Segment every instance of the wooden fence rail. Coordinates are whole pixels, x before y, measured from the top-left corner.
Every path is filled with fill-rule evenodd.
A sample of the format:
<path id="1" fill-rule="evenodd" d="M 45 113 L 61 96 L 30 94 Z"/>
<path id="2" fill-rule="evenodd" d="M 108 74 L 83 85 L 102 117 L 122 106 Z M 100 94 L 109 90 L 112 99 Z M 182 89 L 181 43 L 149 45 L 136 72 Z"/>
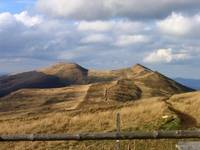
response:
<path id="1" fill-rule="evenodd" d="M 94 140 L 124 140 L 143 139 L 179 139 L 196 138 L 200 138 L 200 130 L 182 130 L 178 131 L 161 131 L 143 132 L 139 131 L 131 132 L 120 132 L 100 133 L 92 133 L 72 134 L 35 134 L 15 135 L 0 135 L 0 142 L 11 141 L 68 141 L 72 140 L 75 141 Z"/>

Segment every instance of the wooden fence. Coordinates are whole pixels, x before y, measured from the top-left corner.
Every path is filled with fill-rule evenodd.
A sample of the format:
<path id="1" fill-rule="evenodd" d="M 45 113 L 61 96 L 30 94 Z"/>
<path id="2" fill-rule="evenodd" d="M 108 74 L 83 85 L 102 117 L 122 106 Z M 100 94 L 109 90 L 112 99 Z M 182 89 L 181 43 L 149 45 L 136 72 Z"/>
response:
<path id="1" fill-rule="evenodd" d="M 93 140 L 124 140 L 143 139 L 179 139 L 196 138 L 200 138 L 200 131 L 181 130 L 179 131 L 161 131 L 143 132 L 139 131 L 131 132 L 121 132 L 101 133 L 92 133 L 72 134 L 35 134 L 15 135 L 0 135 L 0 140 L 1 142 L 6 141 L 63 141 L 61 140 L 66 141 L 72 140 L 76 141 Z"/>
<path id="2" fill-rule="evenodd" d="M 144 139 L 177 139 L 200 138 L 200 130 L 187 130 L 167 131 L 156 131 L 146 132 L 142 131 L 126 132 L 121 132 L 120 127 L 120 115 L 118 112 L 116 115 L 116 132 L 100 133 L 91 133 L 71 134 L 24 134 L 18 135 L 20 134 L 12 135 L 0 135 L 0 142 L 19 141 L 71 141 L 69 140 L 76 141 L 95 140 L 99 141 L 100 140 L 116 140 L 118 146 L 119 148 L 119 140 L 125 140 Z"/>

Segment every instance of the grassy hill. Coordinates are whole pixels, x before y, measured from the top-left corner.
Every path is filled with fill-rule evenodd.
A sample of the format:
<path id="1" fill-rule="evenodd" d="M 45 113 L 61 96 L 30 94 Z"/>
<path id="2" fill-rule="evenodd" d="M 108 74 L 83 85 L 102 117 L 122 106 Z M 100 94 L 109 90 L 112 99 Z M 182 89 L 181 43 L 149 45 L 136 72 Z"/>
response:
<path id="1" fill-rule="evenodd" d="M 87 77 L 87 69 L 83 68 L 80 66 L 76 64 L 66 64 L 60 63 L 44 69 L 33 71 L 25 72 L 17 74 L 4 76 L 0 77 L 0 97 L 4 96 L 20 89 L 27 88 L 49 88 L 62 87 L 73 84 L 83 84 L 85 81 Z"/>
<path id="2" fill-rule="evenodd" d="M 196 92 L 192 89 L 184 86 L 157 72 L 151 70 L 141 65 L 136 65 L 132 67 L 118 70 L 104 71 L 85 70 L 88 75 L 76 71 L 68 70 L 71 67 L 66 67 L 66 64 L 59 64 L 50 68 L 40 70 L 43 74 L 57 77 L 65 81 L 73 81 L 73 84 L 57 88 L 32 88 L 16 90 L 5 96 L 0 98 L 0 134 L 47 133 L 68 133 L 91 132 L 108 132 L 115 131 L 115 116 L 118 111 L 121 116 L 121 127 L 122 131 L 148 130 L 162 130 L 185 129 L 192 129 L 199 128 L 200 122 L 199 114 L 200 92 Z M 94 141 L 87 142 L 22 142 L 0 143 L 0 149 L 13 149 L 17 150 L 28 149 L 39 149 L 44 150 L 49 149 L 56 150 L 64 149 L 83 150 L 87 149 L 92 150 L 101 149 L 110 150 L 115 148 L 115 141 L 104 141 L 100 142 Z M 125 141 L 121 142 L 122 149 L 128 149 L 128 147 L 144 150 L 154 149 L 165 150 L 170 150 L 175 149 L 176 140 L 162 140 L 154 141 L 150 140 L 144 141 L 136 141 Z M 70 73 L 75 71 L 75 76 Z"/>
<path id="3" fill-rule="evenodd" d="M 69 110 L 65 108 L 71 103 L 69 101 L 63 102 L 59 105 L 46 104 L 49 107 L 43 106 L 37 108 L 14 111 L 2 112 L 0 114 L 0 134 L 45 133 L 67 133 L 90 132 L 106 132 L 115 131 L 115 115 L 118 111 L 121 116 L 121 125 L 122 131 L 148 130 L 153 130 L 192 129 L 199 128 L 200 124 L 200 112 L 198 107 L 200 102 L 200 92 L 192 92 L 187 94 L 181 94 L 175 95 L 169 98 L 163 97 L 156 97 L 144 99 L 134 102 L 134 101 L 122 103 L 118 103 L 107 106 L 97 107 L 97 105 L 91 106 L 86 108 Z M 42 142 L 32 142 L 24 143 L 26 142 L 10 143 L 1 143 L 1 149 L 24 149 L 25 146 L 28 149 L 68 149 L 71 147 L 74 149 L 96 149 L 97 146 L 104 147 L 104 149 L 113 149 L 116 142 L 101 141 L 103 142 L 47 142 L 47 145 Z M 150 141 L 136 141 L 129 142 L 127 141 L 122 142 L 123 149 L 126 149 L 128 144 L 133 147 L 136 142 L 136 148 L 170 150 L 172 146 L 175 149 L 174 143 L 177 142 L 172 140 Z M 171 147 L 165 147 L 169 144 Z"/>

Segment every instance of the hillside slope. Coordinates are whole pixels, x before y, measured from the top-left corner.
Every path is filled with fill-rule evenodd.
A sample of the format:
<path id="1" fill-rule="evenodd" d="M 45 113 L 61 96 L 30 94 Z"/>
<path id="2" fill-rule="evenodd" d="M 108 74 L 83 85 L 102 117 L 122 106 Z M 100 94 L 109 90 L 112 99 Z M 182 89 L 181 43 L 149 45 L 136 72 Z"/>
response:
<path id="1" fill-rule="evenodd" d="M 92 132 L 108 132 L 115 131 L 115 116 L 118 111 L 121 116 L 121 131 L 149 130 L 158 130 L 187 129 L 196 128 L 200 127 L 200 120 L 199 116 L 200 112 L 198 107 L 200 103 L 200 92 L 196 92 L 192 89 L 182 85 L 167 77 L 157 72 L 138 64 L 132 67 L 123 69 L 107 71 L 101 71 L 87 70 L 76 64 L 62 64 L 53 65 L 49 68 L 4 77 L 0 78 L 0 92 L 7 90 L 6 96 L 0 98 L 0 134 L 33 133 L 63 133 Z M 91 141 L 78 143 L 76 142 L 49 142 L 45 143 L 39 142 L 31 142 L 27 144 L 23 142 L 15 143 L 0 143 L 0 149 L 12 149 L 19 150 L 24 149 L 25 144 L 27 149 L 38 149 L 43 150 L 48 149 L 52 150 L 59 149 L 78 149 L 83 150 L 87 149 L 94 150 L 98 147 L 102 149 L 114 149 L 114 143 L 106 141 L 99 142 Z M 123 141 L 121 144 L 123 150 L 128 149 L 128 145 L 140 149 L 147 150 L 151 149 L 168 150 L 175 150 L 175 146 L 174 141 Z"/>
<path id="2" fill-rule="evenodd" d="M 92 104 L 94 107 L 109 106 L 118 103 L 123 103 L 129 101 L 133 101 L 145 98 L 164 96 L 162 97 L 169 97 L 175 94 L 193 91 L 192 89 L 184 86 L 176 82 L 157 72 L 155 72 L 139 64 L 129 68 L 104 72 L 93 71 L 89 71 L 76 64 L 68 64 L 60 63 L 52 66 L 48 68 L 42 69 L 37 72 L 28 72 L 10 76 L 0 79 L 0 92 L 1 96 L 8 95 L 0 99 L 0 111 L 23 110 L 37 108 L 37 109 L 46 104 L 62 105 L 64 101 L 67 105 L 65 109 L 75 109 L 91 107 Z M 105 78 L 111 79 L 109 81 Z M 51 107 L 47 109 L 52 109 L 52 105 Z M 105 75 L 102 79 L 103 74 Z M 95 81 L 91 79 L 96 79 Z"/>
<path id="3" fill-rule="evenodd" d="M 86 82 L 87 76 L 87 69 L 84 68 L 76 64 L 64 63 L 60 63 L 47 68 L 35 71 L 26 72 L 13 75 L 11 75 L 0 77 L 0 97 L 4 96 L 12 92 L 20 89 L 29 88 L 51 88 L 62 87 L 67 86 L 73 84 L 82 84 Z"/>
<path id="4" fill-rule="evenodd" d="M 91 132 L 108 132 L 115 131 L 115 116 L 118 111 L 121 117 L 121 131 L 130 131 L 141 130 L 143 131 L 156 130 L 191 129 L 200 128 L 200 112 L 199 108 L 200 98 L 200 92 L 190 92 L 192 93 L 178 94 L 171 97 L 156 97 L 143 99 L 135 102 L 134 101 L 122 103 L 117 103 L 111 106 L 97 107 L 93 107 L 94 105 L 89 106 L 86 108 L 81 108 L 78 110 L 65 110 L 64 108 L 68 106 L 68 101 L 64 101 L 60 106 L 55 103 L 46 103 L 46 105 L 41 105 L 40 109 L 26 109 L 25 111 L 15 112 L 17 111 L 0 112 L 0 134 L 12 134 L 21 133 L 19 134 L 28 133 L 68 133 Z M 0 143 L 0 147 L 3 149 L 13 149 L 13 147 L 18 150 L 24 149 L 24 145 L 28 149 L 38 149 L 43 150 L 47 149 L 51 150 L 60 149 L 78 149 L 83 150 L 87 149 L 94 150 L 98 147 L 105 150 L 114 149 L 115 143 L 111 141 L 103 141 L 99 142 L 95 141 L 77 142 L 66 142 L 46 142 L 45 144 L 41 142 L 31 142 L 27 143 L 23 142 Z M 125 150 L 129 147 L 134 147 L 137 149 L 150 150 L 148 149 L 171 150 L 176 150 L 175 145 L 176 141 L 170 140 L 151 140 L 139 141 L 121 141 L 121 149 Z M 77 93 L 80 90 L 81 93 L 87 91 L 87 87 L 83 89 L 77 89 Z M 53 110 L 50 106 L 55 108 Z M 36 90 L 33 94 L 37 93 Z M 48 110 L 46 106 L 49 106 Z"/>
<path id="5" fill-rule="evenodd" d="M 146 98 L 160 96 L 170 97 L 174 94 L 189 92 L 195 91 L 188 87 L 184 86 L 169 78 L 163 75 L 158 72 L 155 72 L 141 65 L 138 64 L 130 68 L 123 69 L 103 72 L 93 71 L 89 71 L 89 79 L 90 83 L 93 83 L 88 90 L 86 98 L 87 98 L 84 102 L 83 101 L 84 105 L 88 105 L 102 103 L 109 103 L 113 101 L 123 102 L 128 101 L 136 100 Z"/>
<path id="6" fill-rule="evenodd" d="M 47 75 L 55 76 L 59 78 L 62 84 L 63 83 L 65 85 L 82 84 L 85 84 L 87 81 L 88 70 L 84 68 L 77 64 L 73 63 L 59 63 L 54 65 L 53 65 L 50 67 L 39 70 L 39 72 L 41 72 Z"/>
<path id="7" fill-rule="evenodd" d="M 155 72 L 143 66 L 138 64 L 132 67 L 123 69 L 107 71 L 94 71 L 88 70 L 84 68 L 77 64 L 71 63 L 60 63 L 49 67 L 35 71 L 26 72 L 13 75 L 9 75 L 0 77 L 0 97 L 4 96 L 10 93 L 20 89 L 29 88 L 52 88 L 63 87 L 73 85 L 100 83 L 100 85 L 104 84 L 106 81 L 106 85 L 112 86 L 115 80 L 115 93 L 116 89 L 120 90 L 124 85 L 119 85 L 126 82 L 126 89 L 130 84 L 134 84 L 137 89 L 137 92 L 141 91 L 139 98 L 140 96 L 146 97 L 166 95 L 170 95 L 178 93 L 193 91 L 192 89 L 184 86 L 172 80 L 157 72 Z M 107 89 L 104 88 L 100 90 L 106 91 Z M 126 96 L 129 97 L 129 95 Z"/>

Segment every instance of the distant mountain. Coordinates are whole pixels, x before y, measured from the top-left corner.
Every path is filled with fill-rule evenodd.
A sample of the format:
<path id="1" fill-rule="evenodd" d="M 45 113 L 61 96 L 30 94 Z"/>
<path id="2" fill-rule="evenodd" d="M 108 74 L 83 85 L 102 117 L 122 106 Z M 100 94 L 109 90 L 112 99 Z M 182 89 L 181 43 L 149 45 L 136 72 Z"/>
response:
<path id="1" fill-rule="evenodd" d="M 184 85 L 192 88 L 198 90 L 200 90 L 200 79 L 194 79 L 180 78 L 177 78 L 173 79 L 180 83 Z"/>
<path id="2" fill-rule="evenodd" d="M 154 71 L 139 64 L 137 64 L 129 68 L 126 68 L 117 70 L 105 71 L 89 71 L 88 77 L 88 81 L 92 83 L 89 89 L 85 98 L 86 99 L 81 106 L 81 107 L 99 103 L 113 101 L 123 102 L 153 97 L 164 96 L 169 97 L 175 94 L 189 92 L 194 91 L 193 89 L 185 86 L 167 77 L 156 71 Z M 93 83 L 94 81 L 97 83 Z"/>
<path id="3" fill-rule="evenodd" d="M 20 89 L 29 88 L 51 88 L 62 87 L 73 84 L 80 84 L 84 83 L 85 78 L 87 78 L 87 70 L 76 64 L 69 63 L 69 64 L 60 63 L 47 68 L 40 70 L 25 72 L 17 74 L 1 76 L 0 79 L 0 97 L 4 96 L 12 92 Z"/>
<path id="4" fill-rule="evenodd" d="M 194 91 L 191 88 L 184 86 L 169 78 L 157 72 L 147 68 L 139 64 L 137 64 L 129 68 L 119 69 L 118 70 L 102 71 L 88 70 L 84 68 L 77 64 L 71 63 L 61 63 L 48 67 L 48 68 L 11 75 L 8 75 L 0 77 L 0 97 L 7 95 L 13 92 L 22 89 L 29 88 L 55 88 L 68 86 L 72 85 L 76 85 L 91 84 L 86 95 L 89 103 L 90 100 L 94 101 L 98 101 L 97 99 L 104 100 L 102 99 L 108 100 L 123 101 L 136 100 L 141 98 L 145 98 L 157 96 L 170 96 L 174 94 L 187 92 Z"/>
<path id="5" fill-rule="evenodd" d="M 45 73 L 43 74 L 54 76 L 59 78 L 60 82 L 66 86 L 68 85 L 77 84 L 85 84 L 87 80 L 88 72 L 88 70 L 77 64 L 73 63 L 60 63 L 56 64 L 47 68 L 45 68 L 37 71 L 43 73 Z"/>

